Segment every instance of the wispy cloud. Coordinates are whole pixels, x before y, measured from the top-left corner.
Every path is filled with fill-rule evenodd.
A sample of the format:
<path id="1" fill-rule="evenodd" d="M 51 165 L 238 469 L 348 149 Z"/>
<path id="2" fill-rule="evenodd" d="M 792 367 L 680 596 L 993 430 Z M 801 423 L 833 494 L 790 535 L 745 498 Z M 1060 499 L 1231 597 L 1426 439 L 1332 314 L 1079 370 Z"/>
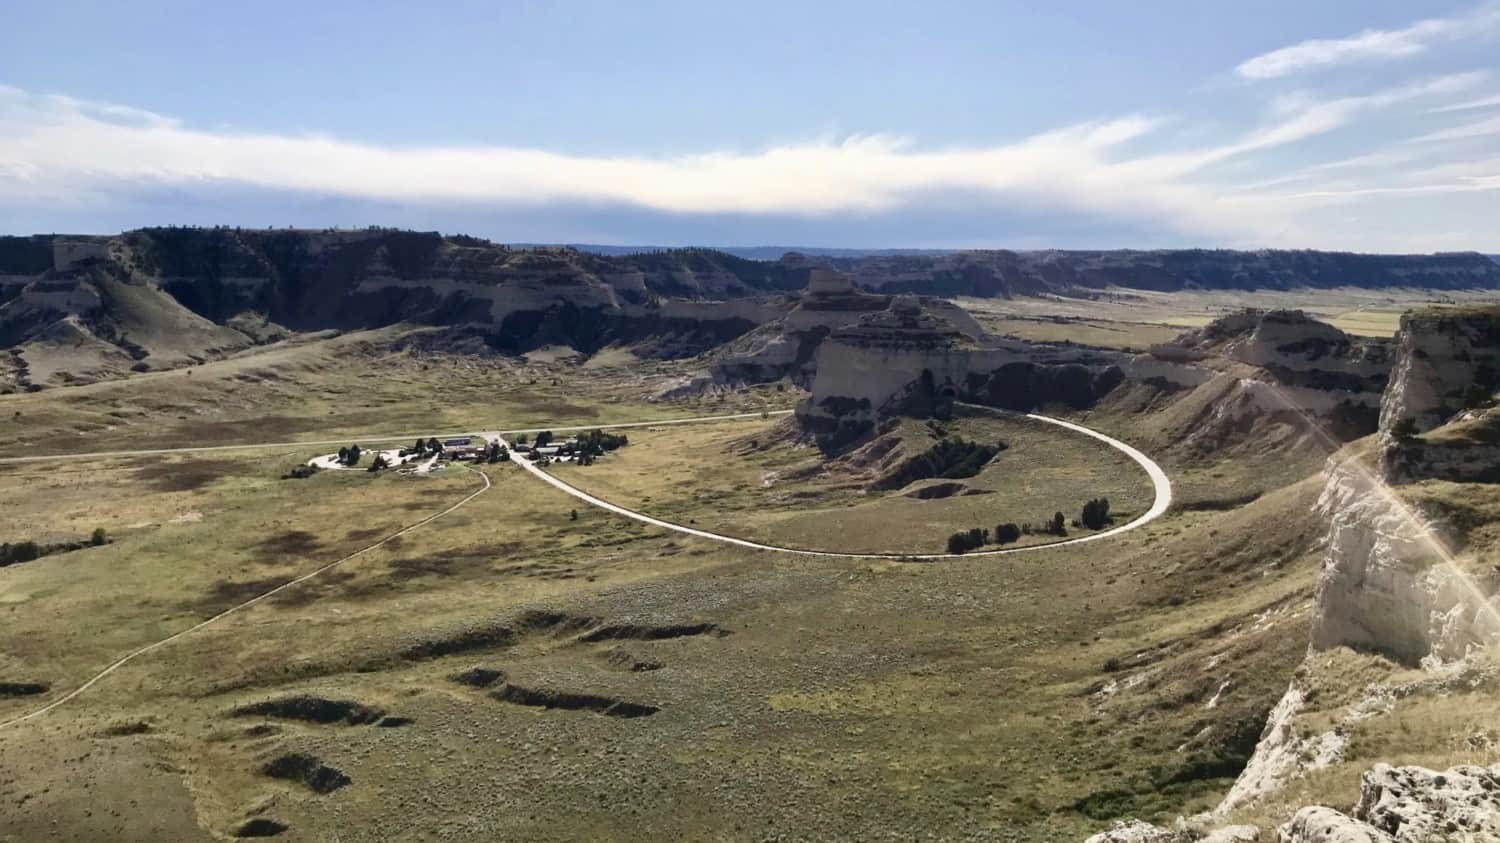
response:
<path id="1" fill-rule="evenodd" d="M 785 143 L 754 150 L 716 150 L 670 157 L 569 155 L 542 149 L 495 146 L 392 147 L 326 136 L 210 131 L 127 106 L 0 88 L 0 206 L 37 207 L 126 197 L 163 187 L 214 195 L 238 187 L 365 201 L 457 206 L 625 206 L 678 215 L 736 214 L 802 218 L 888 213 L 944 202 L 997 201 L 1010 208 L 1113 219 L 1230 245 L 1369 246 L 1363 229 L 1344 231 L 1308 209 L 1377 197 L 1492 188 L 1485 172 L 1434 174 L 1424 183 L 1388 180 L 1394 168 L 1429 153 L 1388 143 L 1286 176 L 1273 172 L 1274 150 L 1329 134 L 1380 110 L 1419 104 L 1418 119 L 1433 105 L 1484 82 L 1486 74 L 1475 72 L 1435 77 L 1353 96 L 1328 98 L 1308 93 L 1275 101 L 1264 122 L 1207 145 L 1185 118 L 1136 115 L 1081 123 L 990 146 L 927 148 L 911 138 L 872 134 Z M 1329 184 L 1318 166 L 1352 176 Z M 1294 182 L 1305 188 L 1289 193 L 1270 189 Z M 1186 138 L 1199 138 L 1197 146 L 1181 148 Z"/>
<path id="2" fill-rule="evenodd" d="M 1347 37 L 1308 40 L 1252 57 L 1236 66 L 1236 72 L 1242 79 L 1265 80 L 1316 69 L 1353 63 L 1404 58 L 1425 52 L 1435 44 L 1482 36 L 1500 28 L 1500 3 L 1487 3 L 1463 15 L 1425 19 L 1400 29 L 1388 30 L 1368 29 Z"/>
<path id="3" fill-rule="evenodd" d="M 1500 135 L 1500 115 L 1490 118 L 1428 133 L 1412 138 L 1409 142 L 1413 144 L 1458 141 Z"/>
<path id="4" fill-rule="evenodd" d="M 1471 110 L 1477 110 L 1493 108 L 1500 108 L 1500 95 L 1494 95 L 1438 107 L 1430 110 L 1430 113 L 1448 113 Z"/>

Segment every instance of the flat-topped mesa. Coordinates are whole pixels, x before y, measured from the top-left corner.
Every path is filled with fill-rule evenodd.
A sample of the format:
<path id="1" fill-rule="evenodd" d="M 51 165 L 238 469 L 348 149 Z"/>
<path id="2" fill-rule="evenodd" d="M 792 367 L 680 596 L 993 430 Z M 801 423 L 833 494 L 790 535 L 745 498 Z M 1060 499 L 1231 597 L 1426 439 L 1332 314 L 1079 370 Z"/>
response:
<path id="1" fill-rule="evenodd" d="M 802 387 L 812 382 L 818 349 L 834 333 L 860 325 L 865 320 L 898 309 L 909 315 L 927 313 L 943 321 L 942 334 L 973 341 L 986 337 L 983 328 L 961 307 L 945 300 L 922 296 L 897 296 L 868 293 L 856 287 L 846 274 L 815 268 L 810 271 L 808 285 L 785 315 L 759 326 L 729 346 L 715 361 L 711 381 L 720 384 L 771 382 L 786 377 Z"/>
<path id="2" fill-rule="evenodd" d="M 1156 367 L 1194 368 L 1215 372 L 1227 392 L 1217 404 L 1224 419 L 1243 420 L 1254 416 L 1279 417 L 1299 427 L 1315 424 L 1339 440 L 1348 440 L 1374 433 L 1391 366 L 1393 342 L 1387 339 L 1352 336 L 1299 310 L 1250 310 L 1225 315 L 1205 326 L 1151 348 L 1149 358 Z M 1138 359 L 1130 373 L 1147 372 L 1146 360 Z"/>
<path id="3" fill-rule="evenodd" d="M 1400 425 L 1402 433 L 1420 433 L 1441 425 L 1460 411 L 1488 404 L 1500 386 L 1500 307 L 1431 308 L 1402 315 L 1391 385 L 1379 424 L 1382 435 L 1389 439 Z"/>
<path id="4" fill-rule="evenodd" d="M 812 297 L 824 297 L 856 294 L 856 289 L 851 278 L 843 273 L 826 269 L 811 269 L 805 294 Z"/>
<path id="5" fill-rule="evenodd" d="M 1397 341 L 1396 362 L 1380 415 L 1382 473 L 1387 482 L 1402 483 L 1434 478 L 1464 482 L 1500 482 L 1500 410 L 1495 409 L 1495 397 L 1500 388 L 1500 307 L 1427 309 L 1403 315 Z"/>
<path id="6" fill-rule="evenodd" d="M 972 336 L 961 331 L 949 320 L 937 314 L 925 310 L 914 297 L 898 297 L 892 301 L 889 308 L 863 317 L 854 324 L 837 329 L 830 335 L 830 340 L 840 343 L 873 347 L 947 349 L 954 347 L 976 347 Z"/>
<path id="7" fill-rule="evenodd" d="M 880 419 L 894 415 L 944 417 L 957 400 L 968 399 L 1019 410 L 1057 401 L 1079 407 L 1087 406 L 1119 382 L 1120 370 L 1113 367 L 1123 356 L 1064 348 L 1046 349 L 1015 341 L 974 338 L 918 298 L 900 297 L 886 310 L 864 316 L 855 323 L 833 331 L 818 349 L 809 397 L 797 406 L 796 417 L 804 432 L 813 436 L 825 450 L 837 450 L 870 432 Z"/>
<path id="8" fill-rule="evenodd" d="M 1214 355 L 1266 369 L 1290 385 L 1334 387 L 1334 381 L 1342 381 L 1342 388 L 1357 391 L 1383 391 L 1390 364 L 1390 340 L 1354 337 L 1299 310 L 1269 310 L 1249 309 L 1221 317 L 1200 329 L 1189 331 L 1170 342 L 1152 346 L 1151 353 L 1159 358 L 1177 360 L 1202 360 Z"/>

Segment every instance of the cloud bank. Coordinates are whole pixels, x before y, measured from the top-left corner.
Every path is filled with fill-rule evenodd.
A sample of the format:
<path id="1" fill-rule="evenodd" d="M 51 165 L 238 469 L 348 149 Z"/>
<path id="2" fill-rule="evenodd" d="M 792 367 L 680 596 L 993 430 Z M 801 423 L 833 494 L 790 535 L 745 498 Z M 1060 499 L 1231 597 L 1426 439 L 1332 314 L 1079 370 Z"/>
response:
<path id="1" fill-rule="evenodd" d="M 328 136 L 212 131 L 140 109 L 0 86 L 0 211 L 85 206 L 172 190 L 210 196 L 242 192 L 323 198 L 332 202 L 479 209 L 633 208 L 655 216 L 781 220 L 787 228 L 837 217 L 875 218 L 936 209 L 946 214 L 1006 208 L 1008 217 L 1115 219 L 1123 232 L 1160 231 L 1164 238 L 1238 246 L 1307 246 L 1385 251 L 1484 246 L 1493 235 L 1477 217 L 1436 214 L 1402 222 L 1403 202 L 1444 195 L 1493 200 L 1500 185 L 1499 158 L 1466 147 L 1500 132 L 1495 119 L 1473 114 L 1489 105 L 1472 92 L 1490 78 L 1481 70 L 1410 80 L 1387 88 L 1345 95 L 1284 94 L 1268 102 L 1262 118 L 1203 143 L 1207 133 L 1185 116 L 1127 114 L 1067 126 L 990 146 L 926 148 L 916 139 L 879 134 L 814 139 L 751 150 L 718 150 L 668 157 L 567 155 L 542 149 L 496 146 L 389 147 Z M 1411 134 L 1290 169 L 1281 162 L 1319 138 L 1339 136 L 1365 119 L 1401 117 Z M 1443 28 L 1429 20 L 1402 31 L 1398 43 L 1436 36 Z M 1306 44 L 1288 48 L 1277 67 L 1307 66 Z"/>

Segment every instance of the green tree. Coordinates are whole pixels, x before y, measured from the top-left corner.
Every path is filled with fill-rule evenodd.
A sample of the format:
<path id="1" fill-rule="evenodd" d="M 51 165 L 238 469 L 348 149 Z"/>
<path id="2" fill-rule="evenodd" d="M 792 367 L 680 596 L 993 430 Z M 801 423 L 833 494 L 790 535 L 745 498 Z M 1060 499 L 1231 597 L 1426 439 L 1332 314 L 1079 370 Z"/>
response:
<path id="1" fill-rule="evenodd" d="M 1415 419 L 1408 417 L 1402 417 L 1394 423 L 1391 429 L 1391 433 L 1394 438 L 1399 441 L 1408 441 L 1415 438 L 1418 432 Z"/>
<path id="2" fill-rule="evenodd" d="M 1085 503 L 1082 510 L 1080 521 L 1084 527 L 1093 530 L 1101 529 L 1110 522 L 1109 505 L 1107 498 L 1093 499 Z"/>
<path id="3" fill-rule="evenodd" d="M 1022 534 L 1020 527 L 1014 523 L 1001 523 L 995 529 L 995 540 L 996 544 L 1006 544 L 1018 541 Z"/>
<path id="4" fill-rule="evenodd" d="M 41 556 L 41 548 L 35 541 L 27 540 L 15 544 L 10 547 L 10 557 L 9 562 L 18 563 L 33 561 Z"/>
<path id="5" fill-rule="evenodd" d="M 101 527 L 96 527 L 92 534 L 90 541 L 91 545 L 96 546 L 100 546 L 108 543 L 108 538 L 105 529 Z"/>
<path id="6" fill-rule="evenodd" d="M 1065 516 L 1060 512 L 1056 512 L 1052 518 L 1050 524 L 1050 531 L 1053 535 L 1062 536 L 1066 535 L 1065 525 L 1066 521 Z"/>

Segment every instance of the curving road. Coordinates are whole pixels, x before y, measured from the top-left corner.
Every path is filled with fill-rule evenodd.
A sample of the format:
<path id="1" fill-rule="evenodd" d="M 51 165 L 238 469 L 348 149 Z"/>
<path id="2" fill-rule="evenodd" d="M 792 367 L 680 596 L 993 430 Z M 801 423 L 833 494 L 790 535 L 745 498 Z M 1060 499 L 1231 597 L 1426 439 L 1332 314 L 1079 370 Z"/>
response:
<path id="1" fill-rule="evenodd" d="M 1043 415 L 1027 413 L 1025 418 L 1054 425 L 1094 438 L 1126 454 L 1146 471 L 1154 487 L 1154 502 L 1145 513 L 1125 524 L 1087 535 L 1044 544 L 976 551 L 961 554 L 943 553 L 860 553 L 785 547 L 738 538 L 671 522 L 615 504 L 586 492 L 547 472 L 529 460 L 522 458 L 512 459 L 534 476 L 570 495 L 591 505 L 640 522 L 684 534 L 753 549 L 807 556 L 871 559 L 910 559 L 924 560 L 1005 555 L 1039 550 L 1100 540 L 1138 528 L 1156 519 L 1166 512 L 1172 502 L 1172 488 L 1169 478 L 1161 467 L 1139 450 L 1112 437 L 1078 424 Z M 499 439 L 508 448 L 512 447 L 499 434 L 491 433 L 483 435 Z"/>
<path id="2" fill-rule="evenodd" d="M 1166 474 L 1154 461 L 1130 445 L 1079 424 L 1038 414 L 1024 414 L 1026 418 L 1060 427 L 1098 440 L 1126 454 L 1146 471 L 1153 484 L 1155 496 L 1152 506 L 1142 515 L 1125 524 L 1101 532 L 1045 544 L 956 554 L 884 553 L 856 553 L 784 547 L 737 538 L 666 521 L 596 497 L 556 477 L 526 459 L 512 459 L 537 478 L 586 503 L 643 523 L 688 535 L 752 549 L 807 556 L 865 559 L 923 560 L 1004 555 L 1059 547 L 1104 539 L 1143 526 L 1164 514 L 1172 502 L 1172 487 Z M 132 660 L 167 645 L 372 550 L 459 509 L 491 488 L 491 481 L 485 472 L 468 469 L 479 474 L 484 485 L 450 506 L 398 530 L 365 547 L 249 599 L 199 623 L 124 655 L 66 694 L 33 711 L 0 722 L 0 729 L 34 719 L 71 701 Z M 299 442 L 111 452 L 107 454 L 75 454 L 4 459 L 0 462 L 36 462 L 45 460 L 110 456 L 135 456 L 266 447 L 338 444 Z M 549 428 L 555 431 L 642 427 L 782 415 L 792 411 L 775 411 L 768 413 L 746 413 L 606 425 Z M 478 434 L 496 439 L 510 447 L 499 433 Z M 404 436 L 364 441 L 386 441 L 409 438 Z"/>

